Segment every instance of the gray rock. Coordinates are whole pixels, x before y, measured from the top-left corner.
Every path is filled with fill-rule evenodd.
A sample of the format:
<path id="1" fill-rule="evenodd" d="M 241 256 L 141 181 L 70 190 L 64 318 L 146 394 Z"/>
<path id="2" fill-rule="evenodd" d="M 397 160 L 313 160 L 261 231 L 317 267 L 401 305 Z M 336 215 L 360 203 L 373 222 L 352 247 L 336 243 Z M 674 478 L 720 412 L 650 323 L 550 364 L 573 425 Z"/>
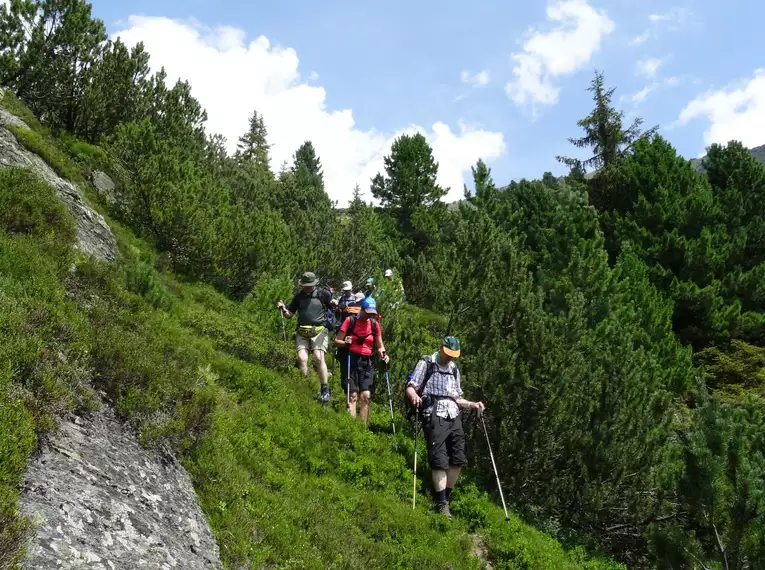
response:
<path id="1" fill-rule="evenodd" d="M 117 418 L 106 403 L 99 411 L 83 417 L 71 415 L 63 420 L 59 431 L 43 444 L 39 455 L 32 461 L 23 481 L 21 510 L 37 525 L 22 566 L 30 570 L 70 570 L 86 568 L 92 570 L 132 570 L 138 568 L 169 570 L 222 570 L 218 548 L 198 501 L 188 474 L 172 455 L 165 452 L 151 454 L 139 445 L 134 434 Z"/>
<path id="2" fill-rule="evenodd" d="M 30 130 L 30 128 L 25 122 L 9 112 L 2 108 L 0 108 L 0 125 L 5 126 L 11 125 L 28 130 Z"/>
<path id="3" fill-rule="evenodd" d="M 119 190 L 115 182 L 105 173 L 99 170 L 94 170 L 91 175 L 91 182 L 98 193 L 105 197 L 107 204 L 112 204 L 116 203 Z"/>
<path id="4" fill-rule="evenodd" d="M 82 251 L 92 255 L 101 260 L 111 261 L 116 259 L 117 251 L 117 244 L 114 236 L 103 217 L 88 206 L 84 199 L 82 192 L 78 187 L 58 176 L 39 156 L 26 150 L 7 129 L 0 127 L 0 167 L 20 167 L 27 168 L 54 187 L 58 196 L 67 206 L 76 221 L 78 241 L 76 247 Z"/>

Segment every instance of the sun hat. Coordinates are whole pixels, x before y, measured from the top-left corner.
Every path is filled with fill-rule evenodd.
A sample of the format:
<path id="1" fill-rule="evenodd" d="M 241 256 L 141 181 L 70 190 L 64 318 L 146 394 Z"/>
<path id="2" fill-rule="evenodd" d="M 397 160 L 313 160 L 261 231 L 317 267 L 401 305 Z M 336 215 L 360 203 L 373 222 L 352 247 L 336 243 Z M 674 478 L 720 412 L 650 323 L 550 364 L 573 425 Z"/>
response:
<path id="1" fill-rule="evenodd" d="M 300 279 L 300 286 L 314 286 L 317 284 L 318 280 L 315 274 L 311 272 L 305 272 Z"/>
<path id="2" fill-rule="evenodd" d="M 460 357 L 461 349 L 460 344 L 458 340 L 453 336 L 447 336 L 442 339 L 441 346 L 443 349 L 445 354 L 454 358 Z"/>
<path id="3" fill-rule="evenodd" d="M 393 275 L 393 271 L 390 269 L 386 269 L 385 273 L 384 274 L 385 277 L 392 277 Z"/>
<path id="4" fill-rule="evenodd" d="M 349 281 L 345 281 L 343 284 L 342 289 L 344 292 L 347 291 L 351 291 L 352 289 L 352 283 Z"/>

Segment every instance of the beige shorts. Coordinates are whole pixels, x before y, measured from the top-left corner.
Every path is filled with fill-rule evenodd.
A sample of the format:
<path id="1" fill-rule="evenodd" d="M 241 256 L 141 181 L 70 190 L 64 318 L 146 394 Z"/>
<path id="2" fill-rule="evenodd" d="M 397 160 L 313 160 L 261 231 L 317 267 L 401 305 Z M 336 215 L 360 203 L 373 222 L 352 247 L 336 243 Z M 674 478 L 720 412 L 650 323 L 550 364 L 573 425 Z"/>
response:
<path id="1" fill-rule="evenodd" d="M 302 348 L 305 348 L 308 352 L 319 350 L 326 353 L 328 349 L 329 337 L 329 332 L 326 326 L 319 334 L 311 338 L 306 338 L 296 333 L 296 347 L 298 351 Z"/>

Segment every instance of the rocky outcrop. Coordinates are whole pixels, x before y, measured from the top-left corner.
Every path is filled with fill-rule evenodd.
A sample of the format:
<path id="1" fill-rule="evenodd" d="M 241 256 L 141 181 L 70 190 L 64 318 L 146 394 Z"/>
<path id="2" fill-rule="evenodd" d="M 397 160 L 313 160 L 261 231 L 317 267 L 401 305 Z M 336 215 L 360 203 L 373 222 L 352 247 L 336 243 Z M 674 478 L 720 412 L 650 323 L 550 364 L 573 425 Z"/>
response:
<path id="1" fill-rule="evenodd" d="M 138 568 L 157 570 L 222 570 L 217 545 L 197 501 L 194 489 L 186 471 L 169 453 L 148 452 L 139 445 L 134 434 L 116 418 L 108 405 L 103 404 L 101 410 L 85 417 L 71 416 L 63 421 L 59 432 L 44 444 L 28 470 L 23 483 L 22 512 L 38 525 L 23 565 L 26 569 L 43 570 L 132 570 Z"/>
<path id="2" fill-rule="evenodd" d="M 0 108 L 0 125 L 6 126 L 10 125 L 29 130 L 29 126 L 22 120 L 10 113 L 4 109 Z M 0 97 L 2 94 L 0 91 Z"/>
<path id="3" fill-rule="evenodd" d="M 99 170 L 94 170 L 91 175 L 90 179 L 93 186 L 98 193 L 103 196 L 107 204 L 111 205 L 115 204 L 120 190 L 115 182 L 105 173 Z"/>
<path id="4" fill-rule="evenodd" d="M 102 260 L 111 261 L 116 260 L 117 250 L 116 239 L 102 216 L 87 205 L 80 188 L 60 177 L 37 155 L 28 151 L 19 143 L 11 132 L 5 128 L 0 127 L 0 167 L 21 167 L 29 169 L 54 187 L 58 196 L 67 206 L 76 222 L 78 241 L 76 245 L 77 248 Z M 24 128 L 28 128 L 25 124 L 8 113 L 4 110 L 0 116 L 0 124 L 11 124 Z"/>

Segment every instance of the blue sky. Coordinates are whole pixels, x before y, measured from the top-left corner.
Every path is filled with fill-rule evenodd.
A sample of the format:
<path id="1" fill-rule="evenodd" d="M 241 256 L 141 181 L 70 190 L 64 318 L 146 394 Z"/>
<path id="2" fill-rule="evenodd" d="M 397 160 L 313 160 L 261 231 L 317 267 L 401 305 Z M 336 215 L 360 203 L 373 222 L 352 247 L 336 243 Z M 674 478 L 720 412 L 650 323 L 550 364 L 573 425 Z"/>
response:
<path id="1" fill-rule="evenodd" d="M 522 177 L 539 177 L 546 170 L 565 172 L 553 156 L 574 152 L 566 137 L 580 135 L 575 122 L 590 111 L 589 93 L 584 92 L 595 68 L 605 71 L 607 83 L 617 87 L 616 102 L 627 114 L 643 116 L 647 125 L 660 124 L 664 135 L 687 157 L 697 156 L 709 142 L 735 137 L 752 146 L 765 143 L 765 76 L 755 76 L 756 69 L 765 67 L 765 52 L 760 41 L 765 3 L 748 0 L 727 3 L 698 0 L 671 2 L 624 0 L 567 0 L 551 2 L 480 1 L 468 10 L 466 2 L 392 0 L 380 4 L 344 1 L 247 2 L 238 0 L 135 0 L 129 3 L 110 0 L 93 0 L 94 15 L 104 20 L 110 33 L 121 35 L 127 41 L 144 40 L 156 63 L 189 80 L 214 121 L 210 124 L 231 139 L 245 127 L 248 105 L 262 109 L 282 160 L 300 137 L 314 139 L 334 187 L 329 193 L 341 201 L 350 193 L 354 179 L 364 188 L 371 172 L 376 171 L 393 135 L 413 124 L 422 128 L 434 142 L 434 150 L 452 184 L 462 172 L 467 182 L 475 151 L 488 154 L 495 179 L 500 185 Z M 271 41 L 265 52 L 291 47 L 299 75 L 284 73 L 253 53 L 249 59 L 233 48 L 245 51 L 259 35 Z M 183 31 L 196 30 L 199 42 L 220 45 L 215 57 L 192 56 L 191 39 L 176 40 Z M 506 85 L 515 79 L 514 70 L 524 73 L 526 89 L 507 91 Z M 475 86 L 461 80 L 464 71 L 469 78 L 484 71 L 485 85 Z M 299 120 L 277 106 L 289 103 L 307 113 Z M 528 71 L 548 88 L 547 94 L 536 92 L 528 81 Z M 351 109 L 354 123 L 349 127 L 347 118 L 318 116 Z M 552 6 L 569 14 L 558 21 L 548 11 Z M 300 90 L 299 85 L 324 88 L 322 101 L 317 102 L 318 90 Z M 432 127 L 439 122 L 449 126 L 447 135 Z M 555 44 L 555 30 L 564 41 L 562 49 Z M 678 122 L 684 108 L 697 100 L 685 113 L 687 120 Z M 239 77 L 227 82 L 222 70 Z M 460 123 L 467 124 L 470 135 L 461 130 Z M 243 76 L 255 82 L 242 84 Z M 459 198 L 460 189 L 449 196 Z"/>

